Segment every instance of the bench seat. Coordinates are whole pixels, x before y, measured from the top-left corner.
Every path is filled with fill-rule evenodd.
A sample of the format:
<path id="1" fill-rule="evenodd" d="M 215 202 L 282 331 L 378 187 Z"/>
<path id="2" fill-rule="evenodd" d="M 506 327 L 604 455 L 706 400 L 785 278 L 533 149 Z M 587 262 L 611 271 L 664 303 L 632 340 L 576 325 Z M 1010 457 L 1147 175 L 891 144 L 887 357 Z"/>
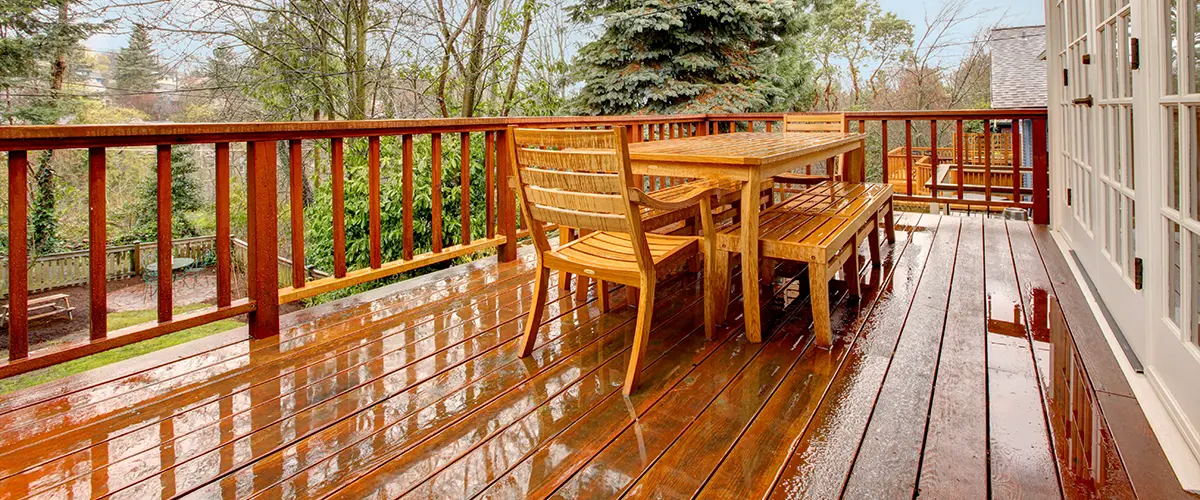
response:
<path id="1" fill-rule="evenodd" d="M 819 345 L 830 345 L 832 338 L 829 316 L 828 282 L 839 269 L 845 272 L 850 292 L 857 295 L 859 262 L 857 256 L 859 246 L 865 240 L 869 242 L 872 261 L 877 266 L 880 262 L 878 230 L 882 224 L 889 242 L 894 242 L 892 203 L 893 187 L 889 184 L 823 182 L 798 195 L 766 209 L 760 214 L 760 252 L 764 259 L 782 259 L 808 263 L 816 339 Z M 717 257 L 727 261 L 729 253 L 738 252 L 741 224 L 732 224 L 717 234 L 717 249 L 726 255 Z M 713 288 L 720 294 L 728 294 L 727 278 Z M 768 262 L 763 269 L 773 268 Z"/>

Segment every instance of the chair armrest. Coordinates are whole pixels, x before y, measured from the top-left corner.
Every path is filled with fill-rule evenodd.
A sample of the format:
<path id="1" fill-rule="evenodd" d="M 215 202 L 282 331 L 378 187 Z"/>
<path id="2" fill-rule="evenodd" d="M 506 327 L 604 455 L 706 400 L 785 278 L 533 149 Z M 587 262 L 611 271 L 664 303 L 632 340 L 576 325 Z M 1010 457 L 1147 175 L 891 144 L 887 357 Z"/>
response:
<path id="1" fill-rule="evenodd" d="M 657 198 L 639 189 L 633 189 L 631 194 L 634 202 L 656 209 L 671 210 L 677 210 L 687 208 L 696 204 L 703 199 L 712 197 L 722 191 L 719 187 L 710 185 L 700 185 L 693 189 L 681 190 L 675 193 L 668 199 Z"/>

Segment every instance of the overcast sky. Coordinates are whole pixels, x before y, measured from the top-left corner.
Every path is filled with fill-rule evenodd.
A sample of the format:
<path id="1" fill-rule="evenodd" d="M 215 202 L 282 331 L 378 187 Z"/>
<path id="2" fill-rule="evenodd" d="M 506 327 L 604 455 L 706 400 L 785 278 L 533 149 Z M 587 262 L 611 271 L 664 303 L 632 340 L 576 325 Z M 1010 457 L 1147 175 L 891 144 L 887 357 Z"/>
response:
<path id="1" fill-rule="evenodd" d="M 983 12 L 977 18 L 960 26 L 952 37 L 967 40 L 979 29 L 999 23 L 1006 26 L 1044 25 L 1044 7 L 1043 0 L 970 0 L 968 10 L 972 12 Z M 878 0 L 883 10 L 893 12 L 913 23 L 918 38 L 926 24 L 926 17 L 934 15 L 945 0 Z M 126 45 L 128 26 L 119 26 L 119 34 L 111 35 L 97 35 L 86 41 L 90 49 L 101 51 L 114 51 Z M 204 47 L 165 47 L 158 47 L 164 59 L 172 60 L 178 57 L 177 52 L 189 53 L 202 57 L 209 51 Z M 953 53 L 946 56 L 953 57 Z"/>

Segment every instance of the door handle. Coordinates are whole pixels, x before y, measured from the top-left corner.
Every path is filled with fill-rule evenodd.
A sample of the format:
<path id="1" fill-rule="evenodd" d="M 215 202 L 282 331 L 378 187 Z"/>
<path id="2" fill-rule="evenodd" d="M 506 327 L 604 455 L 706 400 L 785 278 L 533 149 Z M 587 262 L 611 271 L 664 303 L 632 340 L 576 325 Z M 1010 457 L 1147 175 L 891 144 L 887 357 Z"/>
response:
<path id="1" fill-rule="evenodd" d="M 1074 105 L 1085 105 L 1089 107 L 1092 107 L 1094 103 L 1094 98 L 1090 95 L 1082 98 L 1077 98 L 1072 101 Z"/>

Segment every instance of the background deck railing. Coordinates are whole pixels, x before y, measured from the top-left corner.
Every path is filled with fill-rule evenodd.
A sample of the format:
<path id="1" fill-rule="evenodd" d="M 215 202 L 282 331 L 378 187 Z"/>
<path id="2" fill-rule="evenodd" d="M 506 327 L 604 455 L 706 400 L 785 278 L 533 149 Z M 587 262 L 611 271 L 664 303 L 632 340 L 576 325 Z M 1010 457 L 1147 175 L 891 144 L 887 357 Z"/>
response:
<path id="1" fill-rule="evenodd" d="M 517 213 L 514 194 L 508 183 L 511 170 L 506 149 L 508 125 L 593 129 L 625 125 L 632 143 L 748 130 L 781 132 L 782 113 L 727 115 L 653 115 L 606 117 L 548 117 L 208 124 L 21 126 L 0 128 L 0 151 L 8 151 L 9 209 L 8 289 L 11 311 L 8 323 L 9 361 L 0 365 L 1 378 L 246 313 L 251 335 L 259 339 L 279 334 L 279 305 L 337 290 L 494 248 L 502 262 L 515 259 L 517 239 L 527 233 Z M 166 268 L 158 274 L 157 322 L 107 332 L 106 279 L 125 264 L 111 262 L 106 241 L 106 153 L 109 148 L 154 146 L 157 152 L 158 238 L 153 250 L 159 262 L 169 261 L 178 242 L 171 238 L 171 150 L 177 145 L 207 145 L 213 148 L 215 167 L 215 206 L 216 306 L 178 316 L 172 311 L 172 272 Z M 849 113 L 844 128 L 870 134 L 866 178 L 880 182 L 892 180 L 895 133 L 889 138 L 889 123 L 903 122 L 905 189 L 897 189 L 899 200 L 941 202 L 988 207 L 1020 207 L 1030 209 L 1038 222 L 1047 219 L 1045 147 L 1045 109 L 1041 110 Z M 89 250 L 80 253 L 88 263 L 90 334 L 87 340 L 30 351 L 28 341 L 27 294 L 38 287 L 30 281 L 27 242 L 28 151 L 87 149 L 89 162 Z M 1005 120 L 1032 121 L 1032 186 L 1025 186 L 1019 159 L 1009 168 L 983 154 L 982 176 L 984 198 L 973 197 L 975 166 L 959 161 L 949 166 L 957 189 L 945 189 L 933 174 L 929 191 L 918 190 L 921 154 L 914 155 L 913 121 L 929 121 L 930 165 L 942 165 L 940 145 L 947 142 L 960 160 L 970 143 L 963 123 L 983 122 L 983 144 L 993 144 L 989 124 Z M 303 148 L 319 142 L 328 152 L 331 198 L 332 265 L 328 275 L 315 275 L 294 262 L 305 263 L 305 208 L 298 202 L 280 211 L 278 177 L 281 150 L 287 159 L 289 201 L 302 199 Z M 365 141 L 368 231 L 366 242 L 346 241 L 346 141 Z M 400 145 L 401 241 L 387 241 L 389 250 L 399 246 L 400 258 L 384 263 L 381 145 L 385 138 Z M 231 232 L 231 148 L 242 153 L 244 143 L 247 241 L 237 246 Z M 442 194 L 443 178 L 454 175 L 468 192 L 461 196 L 457 241 L 448 241 Z M 414 243 L 414 198 L 419 195 L 431 199 L 431 248 L 419 252 Z M 430 147 L 428 193 L 415 193 L 413 148 L 417 140 Z M 358 269 L 348 269 L 347 244 L 366 245 L 370 263 Z M 233 300 L 233 266 L 245 259 L 246 299 Z M 290 259 L 281 256 L 278 231 L 281 217 L 291 230 Z M 482 238 L 474 237 L 472 199 L 484 199 Z M 446 140 L 459 142 L 457 164 L 444 165 L 442 146 Z M 653 177 L 641 180 L 648 189 L 657 189 L 687 180 Z M 1020 159 L 1018 132 L 1012 133 L 1012 157 Z M 472 182 L 473 166 L 483 164 L 483 182 Z M 957 133 L 938 135 L 941 128 L 957 124 Z M 1011 172 L 1007 182 L 1017 186 L 1005 186 L 999 172 Z M 1012 192 L 1010 200 L 995 196 L 994 192 Z M 483 148 L 471 148 L 472 141 L 482 141 Z"/>

